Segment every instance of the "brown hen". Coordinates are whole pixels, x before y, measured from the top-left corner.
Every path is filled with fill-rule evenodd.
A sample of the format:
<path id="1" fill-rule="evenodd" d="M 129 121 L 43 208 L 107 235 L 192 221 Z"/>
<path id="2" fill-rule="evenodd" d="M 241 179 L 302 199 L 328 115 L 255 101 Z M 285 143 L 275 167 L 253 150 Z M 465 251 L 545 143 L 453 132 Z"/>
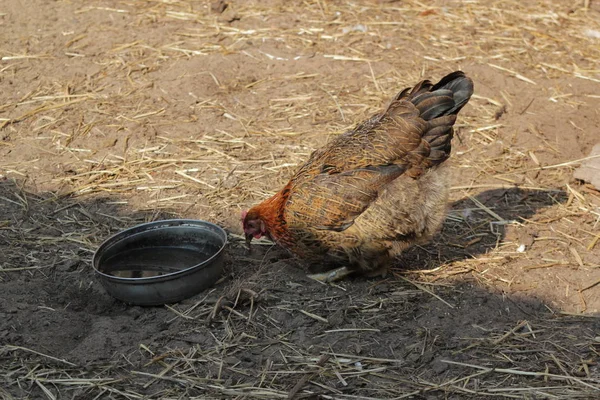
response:
<path id="1" fill-rule="evenodd" d="M 373 274 L 385 271 L 392 258 L 410 246 L 427 241 L 439 228 L 444 220 L 449 189 L 449 169 L 444 161 L 450 156 L 453 128 L 457 114 L 469 100 L 473 92 L 473 82 L 459 70 L 444 77 L 435 85 L 425 79 L 412 89 L 407 88 L 394 97 L 387 108 L 350 131 L 338 136 L 324 147 L 315 151 L 281 191 L 243 214 L 243 225 L 248 245 L 253 238 L 265 236 L 302 257 L 314 262 L 325 262 L 344 266 L 328 273 L 312 276 L 321 280 L 332 281 L 354 272 Z"/>

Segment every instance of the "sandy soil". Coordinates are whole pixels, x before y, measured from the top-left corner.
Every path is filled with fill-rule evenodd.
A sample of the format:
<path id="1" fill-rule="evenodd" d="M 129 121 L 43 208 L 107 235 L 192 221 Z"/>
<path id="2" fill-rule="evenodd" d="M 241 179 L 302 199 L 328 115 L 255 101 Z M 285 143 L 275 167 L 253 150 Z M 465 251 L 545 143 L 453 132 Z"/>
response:
<path id="1" fill-rule="evenodd" d="M 596 398 L 600 390 L 600 241 L 600 192 L 573 177 L 573 170 L 600 140 L 599 2 L 528 1 L 434 1 L 429 5 L 411 1 L 309 2 L 71 1 L 5 0 L 0 6 L 0 232 L 0 398 L 152 399 L 199 398 L 287 398 L 290 392 L 298 398 L 386 398 L 451 399 L 501 397 L 532 399 Z M 405 252 L 385 279 L 351 278 L 331 286 L 306 278 L 307 265 L 275 247 L 260 244 L 251 255 L 240 241 L 239 213 L 275 192 L 316 147 L 380 109 L 393 93 L 424 78 L 436 79 L 459 68 L 475 80 L 476 95 L 461 113 L 453 146 L 453 190 L 447 221 L 432 243 Z M 138 223 L 172 217 L 207 219 L 225 227 L 231 235 L 225 276 L 214 288 L 175 305 L 146 308 L 125 305 L 107 295 L 93 275 L 89 259 L 100 242 L 115 232 Z M 235 301 L 209 320 L 218 299 L 224 295 Z"/>

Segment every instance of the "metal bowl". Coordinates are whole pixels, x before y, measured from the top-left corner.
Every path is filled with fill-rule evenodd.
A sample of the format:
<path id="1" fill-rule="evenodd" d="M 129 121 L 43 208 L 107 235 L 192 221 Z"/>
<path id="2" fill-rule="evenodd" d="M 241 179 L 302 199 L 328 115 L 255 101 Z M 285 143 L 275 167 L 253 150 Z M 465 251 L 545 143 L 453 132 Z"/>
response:
<path id="1" fill-rule="evenodd" d="M 205 221 L 177 219 L 152 222 L 136 226 L 116 234 L 102 243 L 93 256 L 93 266 L 97 276 L 108 293 L 114 297 L 127 303 L 146 306 L 177 302 L 194 295 L 213 285 L 222 273 L 224 250 L 227 240 L 226 232 L 220 227 Z"/>

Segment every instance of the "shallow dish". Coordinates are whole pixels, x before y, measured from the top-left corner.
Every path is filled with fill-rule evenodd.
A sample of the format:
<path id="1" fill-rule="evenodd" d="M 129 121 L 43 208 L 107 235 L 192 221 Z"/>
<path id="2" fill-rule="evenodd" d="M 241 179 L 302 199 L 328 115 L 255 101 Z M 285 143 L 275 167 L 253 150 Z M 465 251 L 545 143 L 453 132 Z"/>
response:
<path id="1" fill-rule="evenodd" d="M 196 220 L 175 219 L 157 221 L 136 226 L 116 234 L 103 242 L 93 256 L 93 266 L 99 280 L 109 294 L 122 301 L 137 305 L 157 305 L 177 302 L 196 294 L 213 285 L 222 273 L 224 250 L 227 240 L 226 232 L 220 227 L 206 221 Z"/>

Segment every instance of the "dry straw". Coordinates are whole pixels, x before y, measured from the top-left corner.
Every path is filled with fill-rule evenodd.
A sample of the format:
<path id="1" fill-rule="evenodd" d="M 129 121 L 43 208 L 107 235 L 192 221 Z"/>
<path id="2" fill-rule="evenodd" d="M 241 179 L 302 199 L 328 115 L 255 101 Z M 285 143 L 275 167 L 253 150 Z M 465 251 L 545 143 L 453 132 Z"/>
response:
<path id="1" fill-rule="evenodd" d="M 597 336 L 587 327 L 598 322 L 595 316 L 570 312 L 547 320 L 521 321 L 511 327 L 479 328 L 480 336 L 457 338 L 463 344 L 449 352 L 435 381 L 426 377 L 433 364 L 425 352 L 435 339 L 423 334 L 421 356 L 410 363 L 400 355 L 380 358 L 362 353 L 350 354 L 307 347 L 289 340 L 291 333 L 269 334 L 277 325 L 276 312 L 292 312 L 326 339 L 376 338 L 381 330 L 369 322 L 374 318 L 403 324 L 400 311 L 412 298 L 431 298 L 447 311 L 456 308 L 450 285 L 467 274 L 483 288 L 511 287 L 517 274 L 547 271 L 546 280 L 564 268 L 596 269 L 600 222 L 599 194 L 586 186 L 565 186 L 574 167 L 586 158 L 562 159 L 560 149 L 525 118 L 545 103 L 574 108 L 599 102 L 596 95 L 580 96 L 562 82 L 570 79 L 599 85 L 600 43 L 592 33 L 600 31 L 600 19 L 592 1 L 376 1 L 232 2 L 223 12 L 219 2 L 130 0 L 61 4 L 69 18 L 78 18 L 87 29 L 59 32 L 49 24 L 31 41 L 33 49 L 23 48 L 25 32 L 1 39 L 0 86 L 10 81 L 21 89 L 0 92 L 0 179 L 10 178 L 0 198 L 1 207 L 12 207 L 14 215 L 33 215 L 33 223 L 53 231 L 42 235 L 5 214 L 0 222 L 0 243 L 13 251 L 0 257 L 0 280 L 10 280 L 16 274 L 43 274 L 75 260 L 86 264 L 96 245 L 112 231 L 171 212 L 214 220 L 239 233 L 237 217 L 240 210 L 272 194 L 316 147 L 381 107 L 399 88 L 461 68 L 492 76 L 499 82 L 490 90 L 481 89 L 459 118 L 454 167 L 469 177 L 453 187 L 454 206 L 442 233 L 430 247 L 413 251 L 429 269 L 395 271 L 385 282 L 395 287 L 383 296 L 352 297 L 352 287 L 338 285 L 339 294 L 321 302 L 294 297 L 294 290 L 261 292 L 265 260 L 253 260 L 260 273 L 240 277 L 224 300 L 212 292 L 192 305 L 169 305 L 169 323 L 185 321 L 190 332 L 213 338 L 217 346 L 207 347 L 191 342 L 187 348 L 160 350 L 140 343 L 139 350 L 148 362 L 136 366 L 124 355 L 109 362 L 80 365 L 47 352 L 0 342 L 0 398 L 11 399 L 16 391 L 40 398 L 140 399 L 213 398 L 252 399 L 319 398 L 327 399 L 444 398 L 590 399 L 600 397 Z M 497 157 L 481 151 L 516 133 L 515 119 L 528 134 L 540 138 L 543 147 L 527 151 L 506 147 Z M 540 230 L 531 243 L 542 243 L 549 250 L 539 259 L 529 259 L 517 238 L 501 240 L 500 231 L 508 226 Z M 538 193 L 502 209 L 477 197 L 479 193 L 491 191 Z M 332 329 L 329 323 L 334 307 L 345 307 L 353 313 L 354 328 Z M 108 213 L 92 206 L 98 197 L 114 206 L 151 212 L 139 217 Z M 249 365 L 231 359 L 276 349 L 273 358 Z M 569 290 L 578 293 L 581 312 L 599 280 Z M 459 256 L 441 262 L 436 248 L 455 248 Z M 46 75 L 45 71 L 64 69 L 66 64 L 84 73 Z M 557 93 L 541 99 L 540 87 L 553 84 Z M 469 257 L 470 251 L 486 243 L 490 252 Z M 55 247 L 54 263 L 37 250 Z M 520 102 L 503 84 L 527 98 Z M 571 229 L 575 221 L 588 221 L 578 229 Z M 100 30 L 106 41 L 95 41 Z M 231 235 L 235 247 L 240 236 Z"/>

